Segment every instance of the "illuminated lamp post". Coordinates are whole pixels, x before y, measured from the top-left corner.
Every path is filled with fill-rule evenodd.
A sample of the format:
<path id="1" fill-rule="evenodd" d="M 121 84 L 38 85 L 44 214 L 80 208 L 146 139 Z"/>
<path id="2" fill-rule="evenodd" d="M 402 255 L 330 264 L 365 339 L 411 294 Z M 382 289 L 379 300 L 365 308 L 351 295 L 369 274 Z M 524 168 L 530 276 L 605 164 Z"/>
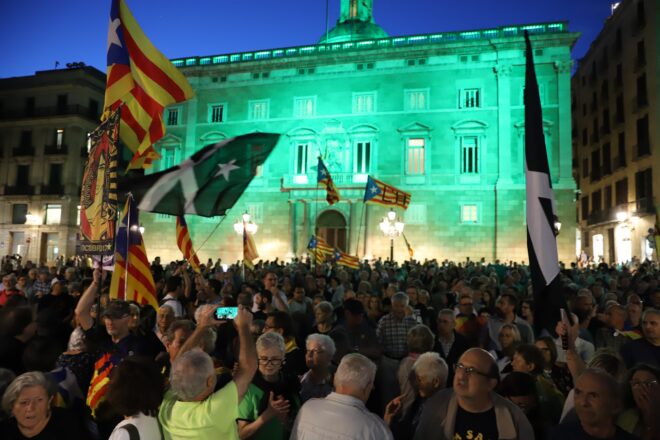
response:
<path id="1" fill-rule="evenodd" d="M 380 229 L 385 236 L 390 238 L 390 261 L 393 262 L 394 239 L 402 234 L 404 229 L 404 223 L 397 218 L 396 212 L 391 208 L 386 217 L 383 218 L 379 225 Z"/>

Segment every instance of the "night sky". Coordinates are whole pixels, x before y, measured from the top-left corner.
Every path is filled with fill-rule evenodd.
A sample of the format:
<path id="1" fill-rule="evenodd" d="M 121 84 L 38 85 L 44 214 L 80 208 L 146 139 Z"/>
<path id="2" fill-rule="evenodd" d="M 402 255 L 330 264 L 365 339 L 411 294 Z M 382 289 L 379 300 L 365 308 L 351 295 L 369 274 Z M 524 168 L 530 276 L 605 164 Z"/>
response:
<path id="1" fill-rule="evenodd" d="M 316 43 L 325 30 L 326 0 L 127 0 L 130 8 L 146 35 L 169 59 L 198 55 L 209 55 L 311 44 Z M 53 2 L 40 0 L 2 0 L 0 7 L 0 77 L 32 75 L 35 71 L 53 69 L 57 60 L 62 68 L 66 63 L 80 61 L 104 71 L 110 0 L 58 0 Z M 514 24 L 568 20 L 570 31 L 582 33 L 573 53 L 577 60 L 584 55 L 610 13 L 611 0 L 374 0 L 374 20 L 391 36 L 486 28 Z M 329 0 L 329 24 L 333 27 L 339 14 L 339 0 Z"/>

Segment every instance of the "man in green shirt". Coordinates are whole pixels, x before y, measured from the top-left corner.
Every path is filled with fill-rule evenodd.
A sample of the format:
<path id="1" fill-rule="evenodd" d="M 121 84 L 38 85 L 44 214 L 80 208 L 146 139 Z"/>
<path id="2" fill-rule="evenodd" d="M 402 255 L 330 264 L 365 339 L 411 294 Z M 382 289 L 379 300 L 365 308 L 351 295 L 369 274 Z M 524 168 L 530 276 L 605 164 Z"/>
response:
<path id="1" fill-rule="evenodd" d="M 160 408 L 158 417 L 166 440 L 188 438 L 203 439 L 218 439 L 239 440 L 236 422 L 238 415 L 238 406 L 255 374 L 257 367 L 255 345 L 250 333 L 251 313 L 241 305 L 233 323 L 238 330 L 240 347 L 238 367 L 232 381 L 219 390 L 214 392 L 216 379 L 213 363 L 209 355 L 197 348 L 204 333 L 208 327 L 220 325 L 213 317 L 214 308 L 203 315 L 196 330 L 186 342 L 173 362 L 170 377 L 171 388 L 166 393 Z"/>

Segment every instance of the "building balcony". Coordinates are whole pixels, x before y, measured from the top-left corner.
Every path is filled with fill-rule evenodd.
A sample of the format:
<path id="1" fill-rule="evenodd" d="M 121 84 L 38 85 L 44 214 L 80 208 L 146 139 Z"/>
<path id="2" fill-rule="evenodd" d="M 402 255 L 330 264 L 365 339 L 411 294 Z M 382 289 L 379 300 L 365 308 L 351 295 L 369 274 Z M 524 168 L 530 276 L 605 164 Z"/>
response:
<path id="1" fill-rule="evenodd" d="M 66 145 L 59 145 L 61 146 L 53 145 L 48 145 L 44 147 L 44 154 L 47 155 L 66 155 L 68 151 L 68 146 Z"/>
<path id="2" fill-rule="evenodd" d="M 587 224 L 592 225 L 611 222 L 616 220 L 616 208 L 607 208 L 600 210 L 591 212 L 587 219 Z"/>
<path id="3" fill-rule="evenodd" d="M 5 186 L 4 196 L 17 195 L 34 195 L 34 187 L 31 185 L 15 185 L 13 186 Z"/>
<path id="4" fill-rule="evenodd" d="M 32 146 L 20 146 L 22 147 L 17 147 L 12 149 L 12 156 L 16 157 L 20 157 L 29 156 L 31 157 L 35 155 L 35 148 Z"/>
<path id="5" fill-rule="evenodd" d="M 93 120 L 98 121 L 100 116 L 97 110 L 81 105 L 68 105 L 64 106 L 42 107 L 32 109 L 10 110 L 6 109 L 0 113 L 0 120 L 5 120 L 28 119 L 65 116 L 78 116 Z"/>
<path id="6" fill-rule="evenodd" d="M 42 185 L 40 189 L 40 193 L 43 195 L 63 195 L 64 193 L 64 186 L 60 184 L 50 184 L 48 185 Z"/>
<path id="7" fill-rule="evenodd" d="M 633 112 L 637 112 L 647 107 L 648 105 L 648 99 L 646 95 L 647 94 L 641 94 L 634 97 L 632 102 Z"/>
<path id="8" fill-rule="evenodd" d="M 367 174 L 344 173 L 334 172 L 330 172 L 334 183 L 338 186 L 347 186 L 357 184 L 364 184 L 367 180 Z M 291 186 L 316 186 L 317 173 L 300 174 L 289 174 L 284 176 L 283 180 L 283 184 L 288 187 Z"/>
<path id="9" fill-rule="evenodd" d="M 636 201 L 636 212 L 639 214 L 655 214 L 656 212 L 654 204 L 652 198 L 641 198 Z"/>
<path id="10" fill-rule="evenodd" d="M 619 156 L 617 156 L 613 158 L 613 169 L 616 170 L 622 168 L 624 168 L 626 166 L 626 162 L 625 157 Z"/>

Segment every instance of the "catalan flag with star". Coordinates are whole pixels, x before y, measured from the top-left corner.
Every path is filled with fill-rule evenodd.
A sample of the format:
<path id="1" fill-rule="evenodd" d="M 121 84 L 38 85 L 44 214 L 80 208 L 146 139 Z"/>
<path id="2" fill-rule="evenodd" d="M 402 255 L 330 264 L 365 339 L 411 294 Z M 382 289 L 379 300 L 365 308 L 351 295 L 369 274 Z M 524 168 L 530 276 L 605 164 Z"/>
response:
<path id="1" fill-rule="evenodd" d="M 193 90 L 184 76 L 148 39 L 143 33 L 124 0 L 112 0 L 107 45 L 107 77 L 104 108 L 104 116 L 121 105 L 120 137 L 125 146 L 133 152 L 134 156 L 128 168 L 137 168 L 149 165 L 158 154 L 151 146 L 164 136 L 163 112 L 167 106 L 190 99 L 193 95 Z M 140 157 L 147 154 L 146 158 Z"/>
<path id="2" fill-rule="evenodd" d="M 138 210 L 131 194 L 129 194 L 126 201 L 117 233 L 115 244 L 115 266 L 113 271 L 109 293 L 110 298 L 150 305 L 157 310 L 158 306 L 155 283 L 151 272 L 150 265 L 139 226 Z"/>
<path id="3" fill-rule="evenodd" d="M 337 264 L 346 267 L 356 270 L 360 268 L 359 259 L 357 256 L 353 256 L 339 250 L 340 249 L 335 249 L 334 252 L 335 259 Z"/>
<path id="4" fill-rule="evenodd" d="M 321 237 L 317 236 L 313 234 L 307 247 L 313 254 L 316 262 L 320 264 L 324 262 L 327 256 L 334 257 L 334 248 Z"/>
<path id="5" fill-rule="evenodd" d="M 318 173 L 317 180 L 318 184 L 324 185 L 326 189 L 326 199 L 330 205 L 332 205 L 340 200 L 340 195 L 327 168 L 323 162 L 321 156 L 318 159 Z"/>
<path id="6" fill-rule="evenodd" d="M 368 176 L 367 184 L 365 190 L 364 203 L 374 203 L 389 206 L 398 206 L 406 210 L 411 200 L 411 194 L 396 188 L 372 177 Z"/>

